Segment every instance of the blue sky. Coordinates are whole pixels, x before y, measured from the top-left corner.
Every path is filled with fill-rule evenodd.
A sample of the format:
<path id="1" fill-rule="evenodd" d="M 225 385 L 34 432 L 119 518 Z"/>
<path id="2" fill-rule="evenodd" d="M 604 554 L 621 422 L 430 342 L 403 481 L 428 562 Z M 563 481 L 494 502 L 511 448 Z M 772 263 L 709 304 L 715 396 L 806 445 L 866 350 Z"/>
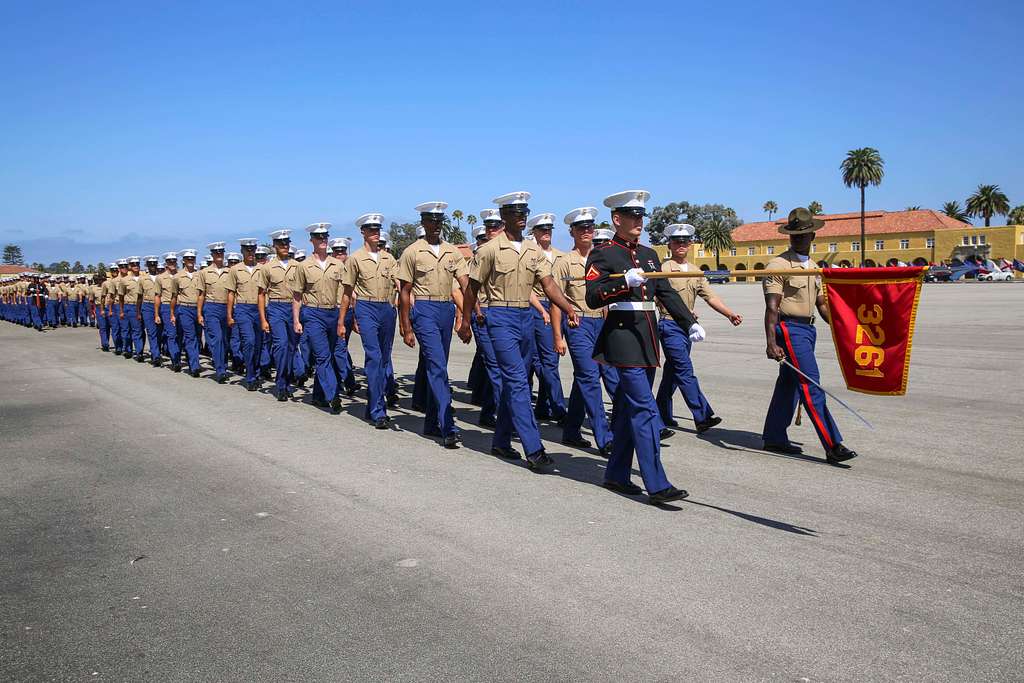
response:
<path id="1" fill-rule="evenodd" d="M 383 211 L 390 220 L 412 220 L 421 201 L 440 199 L 475 214 L 496 195 L 523 188 L 534 193 L 533 210 L 563 213 L 622 189 L 647 188 L 656 205 L 678 200 L 728 203 L 746 220 L 762 219 L 762 202 L 773 198 L 784 209 L 818 199 L 830 213 L 857 209 L 857 193 L 842 186 L 838 166 L 847 149 L 877 146 L 887 163 L 883 186 L 869 191 L 868 208 L 896 209 L 963 199 L 981 182 L 1000 184 L 1014 205 L 1024 203 L 1024 142 L 1017 99 L 1022 83 L 1018 29 L 1024 19 L 1023 4 L 934 2 L 728 3 L 416 3 L 254 2 L 5 3 L 0 30 L 0 241 L 20 243 L 28 261 L 95 260 L 197 246 L 327 219 L 338 234 L 357 235 L 351 220 L 366 211 Z M 569 244 L 561 230 L 555 244 Z"/>

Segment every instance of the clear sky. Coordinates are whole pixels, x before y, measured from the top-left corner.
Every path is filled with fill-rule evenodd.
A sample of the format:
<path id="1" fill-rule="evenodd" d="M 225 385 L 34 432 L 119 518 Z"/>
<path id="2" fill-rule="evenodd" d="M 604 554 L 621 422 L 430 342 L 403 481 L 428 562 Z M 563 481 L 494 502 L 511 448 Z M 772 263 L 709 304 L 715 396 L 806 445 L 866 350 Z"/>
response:
<path id="1" fill-rule="evenodd" d="M 963 199 L 980 183 L 999 183 L 1014 205 L 1024 203 L 1024 140 L 1019 95 L 1022 91 L 1021 2 L 817 2 L 615 3 L 203 2 L 99 2 L 5 2 L 0 17 L 0 241 L 21 243 L 28 261 L 97 260 L 183 248 L 326 220 L 336 224 L 332 234 L 358 237 L 351 220 L 365 211 L 383 211 L 389 220 L 413 220 L 416 203 L 438 199 L 475 214 L 499 194 L 522 189 L 533 192 L 532 210 L 563 213 L 623 189 L 646 188 L 657 205 L 679 200 L 726 203 L 747 220 L 762 219 L 762 203 L 773 198 L 783 210 L 817 199 L 829 213 L 858 209 L 857 193 L 842 186 L 838 166 L 847 149 L 876 146 L 887 163 L 884 184 L 868 192 L 869 209 L 896 209 Z M 555 244 L 569 244 L 560 228 Z"/>

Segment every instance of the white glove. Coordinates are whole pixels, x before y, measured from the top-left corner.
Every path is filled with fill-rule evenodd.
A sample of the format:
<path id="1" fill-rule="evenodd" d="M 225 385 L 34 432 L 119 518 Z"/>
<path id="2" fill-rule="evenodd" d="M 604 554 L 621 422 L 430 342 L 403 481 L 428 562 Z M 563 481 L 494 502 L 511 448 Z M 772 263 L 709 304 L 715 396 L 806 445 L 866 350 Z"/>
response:
<path id="1" fill-rule="evenodd" d="M 695 322 L 689 329 L 689 338 L 693 343 L 704 341 L 706 338 L 706 333 L 702 326 Z"/>
<path id="2" fill-rule="evenodd" d="M 643 270 L 639 268 L 632 268 L 624 274 L 625 281 L 630 288 L 636 287 L 641 285 L 647 281 L 646 277 Z"/>

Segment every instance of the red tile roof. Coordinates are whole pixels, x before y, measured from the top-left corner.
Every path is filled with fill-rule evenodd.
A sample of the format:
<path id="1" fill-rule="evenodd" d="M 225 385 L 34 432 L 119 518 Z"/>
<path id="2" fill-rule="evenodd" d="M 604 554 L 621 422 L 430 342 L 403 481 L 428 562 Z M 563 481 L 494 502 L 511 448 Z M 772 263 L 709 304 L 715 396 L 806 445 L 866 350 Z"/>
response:
<path id="1" fill-rule="evenodd" d="M 865 213 L 865 234 L 881 234 L 903 232 L 925 232 L 940 229 L 964 229 L 972 226 L 949 217 L 935 210 L 926 209 L 910 211 L 870 211 Z M 735 229 L 732 234 L 734 242 L 744 242 L 787 238 L 778 232 L 778 228 L 786 223 L 786 218 L 777 220 L 743 224 Z M 817 239 L 832 236 L 859 235 L 860 229 L 860 212 L 843 214 L 819 215 L 819 219 L 825 220 L 825 224 L 816 234 Z"/>
<path id="2" fill-rule="evenodd" d="M 35 269 L 28 267 L 30 266 L 14 264 L 15 265 L 0 265 L 0 275 L 13 275 L 25 272 L 35 272 Z"/>

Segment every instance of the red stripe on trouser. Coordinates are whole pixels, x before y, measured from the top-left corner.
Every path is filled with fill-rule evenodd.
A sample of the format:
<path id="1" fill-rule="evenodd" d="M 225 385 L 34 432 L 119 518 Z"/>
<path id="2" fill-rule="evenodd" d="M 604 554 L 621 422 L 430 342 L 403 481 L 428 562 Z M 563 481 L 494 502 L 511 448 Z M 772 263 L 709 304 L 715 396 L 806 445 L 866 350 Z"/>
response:
<path id="1" fill-rule="evenodd" d="M 809 391 L 808 384 L 802 376 L 798 374 L 797 378 L 804 395 L 808 412 L 811 416 L 818 428 L 828 448 L 832 448 L 833 444 L 830 434 L 825 428 L 823 423 L 818 413 L 815 408 Z M 796 368 L 799 369 L 799 364 L 790 339 L 788 331 L 784 323 L 780 321 L 779 325 L 782 331 L 788 352 L 791 360 Z"/>

